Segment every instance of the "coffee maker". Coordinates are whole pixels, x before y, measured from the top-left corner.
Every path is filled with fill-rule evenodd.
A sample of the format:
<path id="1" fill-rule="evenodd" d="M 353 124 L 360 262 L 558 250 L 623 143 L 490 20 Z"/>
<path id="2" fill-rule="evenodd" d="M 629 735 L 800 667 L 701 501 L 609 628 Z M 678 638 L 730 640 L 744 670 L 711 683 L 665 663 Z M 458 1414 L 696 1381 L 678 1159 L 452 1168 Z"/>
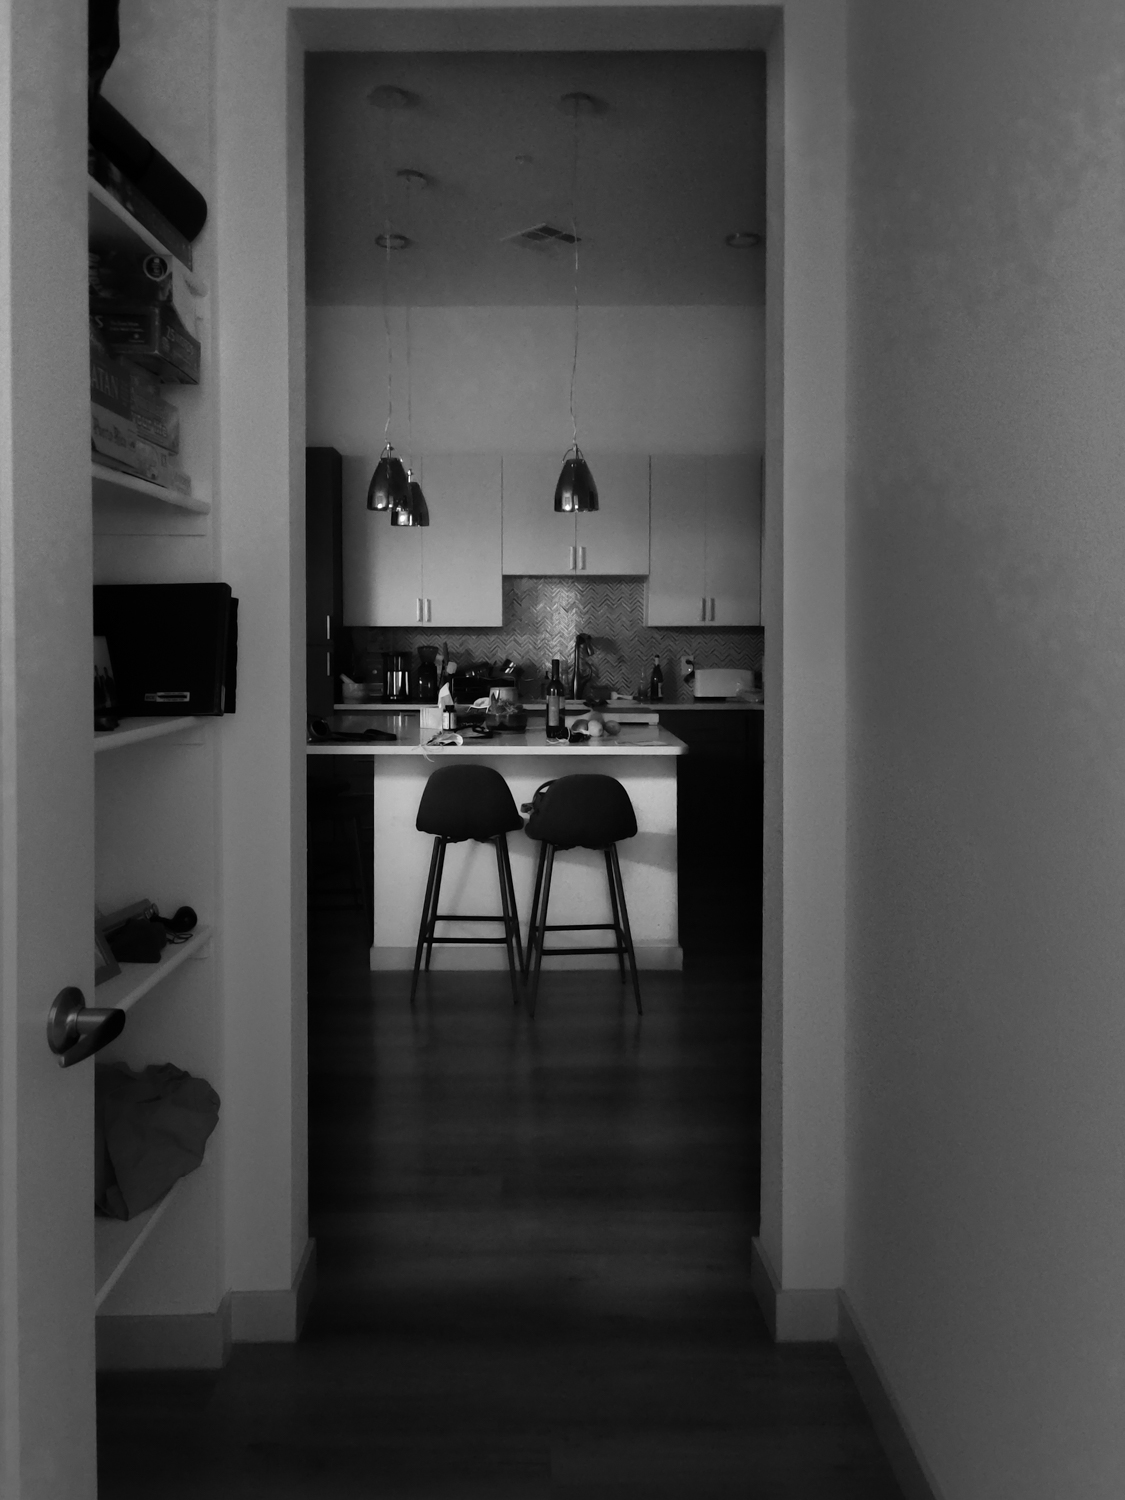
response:
<path id="1" fill-rule="evenodd" d="M 384 684 L 384 701 L 403 703 L 411 701 L 411 685 L 410 652 L 388 652 L 383 654 Z"/>

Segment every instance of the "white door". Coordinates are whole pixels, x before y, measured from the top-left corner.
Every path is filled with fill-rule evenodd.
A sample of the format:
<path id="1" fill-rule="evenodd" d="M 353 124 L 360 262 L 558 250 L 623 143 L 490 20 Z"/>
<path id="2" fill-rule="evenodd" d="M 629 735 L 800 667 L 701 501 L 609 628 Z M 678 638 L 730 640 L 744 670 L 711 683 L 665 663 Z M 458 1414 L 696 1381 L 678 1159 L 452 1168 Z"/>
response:
<path id="1" fill-rule="evenodd" d="M 587 455 L 599 494 L 599 511 L 577 515 L 577 573 L 585 575 L 646 575 L 649 570 L 649 460 L 647 455 L 621 454 Z"/>
<path id="2" fill-rule="evenodd" d="M 651 504 L 649 576 L 646 593 L 646 623 L 650 626 L 682 626 L 702 624 L 710 601 L 706 596 L 706 461 L 699 455 L 653 455 L 651 459 Z"/>
<path id="3" fill-rule="evenodd" d="M 423 567 L 424 623 L 452 628 L 499 627 L 503 622 L 501 559 L 501 463 L 498 455 L 443 455 L 426 456 L 422 462 L 422 482 L 430 518 L 430 527 L 421 530 Z"/>
<path id="4" fill-rule="evenodd" d="M 366 504 L 367 488 L 379 454 L 359 456 L 344 456 L 342 466 L 342 513 L 344 624 L 348 626 L 406 626 L 418 623 L 423 599 L 421 528 L 391 526 L 389 513 L 368 511 Z"/>
<path id="5" fill-rule="evenodd" d="M 761 581 L 761 511 L 760 460 L 757 456 L 735 455 L 707 458 L 707 571 L 708 621 L 723 626 L 755 626 L 761 623 L 760 585 Z"/>
<path id="6" fill-rule="evenodd" d="M 576 562 L 576 531 L 574 514 L 556 513 L 553 508 L 554 494 L 565 455 L 561 454 L 505 454 L 503 458 L 503 574 L 528 576 L 573 574 Z"/>
<path id="7" fill-rule="evenodd" d="M 12 0 L 0 9 L 0 1354 L 0 1491 L 7 1500 L 91 1500 L 96 1493 L 94 1364 L 93 1065 L 60 1069 L 46 1042 L 47 1010 L 58 991 L 74 985 L 93 1003 L 93 886 L 92 595 L 85 181 L 86 39 L 72 0 Z"/>

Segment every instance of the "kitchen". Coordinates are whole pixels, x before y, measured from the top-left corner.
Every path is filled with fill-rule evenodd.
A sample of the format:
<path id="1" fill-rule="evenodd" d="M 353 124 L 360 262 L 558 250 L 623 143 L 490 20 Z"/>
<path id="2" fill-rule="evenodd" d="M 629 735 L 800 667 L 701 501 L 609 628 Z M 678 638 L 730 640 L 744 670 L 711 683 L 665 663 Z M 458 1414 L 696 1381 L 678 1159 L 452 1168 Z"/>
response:
<path id="1" fill-rule="evenodd" d="M 386 663 L 410 671 L 409 697 L 431 696 L 433 679 L 418 674 L 436 655 L 458 663 L 457 696 L 469 704 L 496 686 L 536 705 L 553 658 L 573 677 L 577 637 L 589 638 L 582 693 L 616 718 L 646 710 L 693 749 L 679 764 L 679 940 L 690 964 L 727 949 L 757 970 L 761 903 L 761 459 L 764 437 L 764 76 L 761 54 L 569 56 L 316 54 L 308 69 L 308 443 L 342 454 L 338 573 L 309 561 L 309 712 L 352 710 L 349 723 L 382 722 Z M 429 527 L 394 527 L 364 503 L 384 428 L 425 490 Z M 571 431 L 576 431 L 602 497 L 596 514 L 556 515 L 550 500 Z M 713 683 L 738 701 L 704 707 L 693 695 L 692 667 L 740 674 Z M 373 757 L 316 755 L 312 775 L 367 776 Z M 578 226 L 578 268 L 569 244 L 527 243 L 521 229 Z M 595 104 L 569 117 L 560 99 L 579 85 Z M 663 704 L 647 703 L 653 662 L 663 670 Z M 411 102 L 389 110 L 373 102 L 396 88 Z M 384 252 L 371 242 L 388 231 L 410 243 Z M 721 819 L 714 818 L 715 786 L 729 785 Z"/>

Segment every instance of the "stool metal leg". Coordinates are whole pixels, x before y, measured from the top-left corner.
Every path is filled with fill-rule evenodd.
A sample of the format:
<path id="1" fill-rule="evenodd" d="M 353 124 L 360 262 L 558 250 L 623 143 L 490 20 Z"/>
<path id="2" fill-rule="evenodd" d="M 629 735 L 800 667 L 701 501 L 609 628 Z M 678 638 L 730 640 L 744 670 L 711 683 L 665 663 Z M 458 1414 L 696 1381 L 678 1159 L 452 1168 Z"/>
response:
<path id="1" fill-rule="evenodd" d="M 421 917 L 415 957 L 409 1003 L 414 1004 L 423 949 L 426 940 L 432 931 L 432 924 L 430 919 L 431 907 L 435 910 L 437 905 L 434 890 L 436 876 L 443 842 L 440 837 L 435 837 Z"/>
<path id="2" fill-rule="evenodd" d="M 529 921 L 529 928 L 523 966 L 525 978 L 527 978 L 534 952 L 536 927 L 546 858 L 546 844 L 541 843 L 537 867 L 532 906 Z"/>
<path id="3" fill-rule="evenodd" d="M 616 845 L 611 845 L 609 852 L 612 863 L 612 869 L 616 884 L 625 944 L 627 950 L 638 1014 L 643 1014 L 638 974 L 619 862 Z"/>
<path id="4" fill-rule="evenodd" d="M 515 944 L 519 941 L 517 920 L 514 915 L 514 900 L 509 892 L 508 873 L 505 868 L 506 838 L 502 833 L 492 840 L 495 848 L 504 933 L 504 939 L 508 961 L 514 1004 L 519 1003 L 519 983 L 522 976 L 522 954 L 518 968 Z M 515 931 L 515 943 L 512 940 Z"/>
<path id="5" fill-rule="evenodd" d="M 514 943 L 521 977 L 525 974 L 524 954 L 519 925 L 515 891 L 511 868 L 509 851 L 506 834 L 500 836 L 500 843 L 512 922 Z"/>
<path id="6" fill-rule="evenodd" d="M 448 839 L 442 836 L 440 841 L 430 917 L 426 940 L 425 969 L 430 971 L 434 941 L 434 937 L 439 907 L 440 891 Z"/>
<path id="7" fill-rule="evenodd" d="M 537 914 L 535 928 L 535 951 L 529 998 L 529 1015 L 534 1016 L 542 961 L 555 850 L 554 844 L 544 844 L 545 860 L 542 885 L 541 911 Z"/>
<path id="8" fill-rule="evenodd" d="M 620 981 L 624 984 L 626 980 L 624 957 L 625 940 L 621 924 L 617 889 L 609 848 L 604 851 L 607 879 L 609 889 L 619 969 Z"/>

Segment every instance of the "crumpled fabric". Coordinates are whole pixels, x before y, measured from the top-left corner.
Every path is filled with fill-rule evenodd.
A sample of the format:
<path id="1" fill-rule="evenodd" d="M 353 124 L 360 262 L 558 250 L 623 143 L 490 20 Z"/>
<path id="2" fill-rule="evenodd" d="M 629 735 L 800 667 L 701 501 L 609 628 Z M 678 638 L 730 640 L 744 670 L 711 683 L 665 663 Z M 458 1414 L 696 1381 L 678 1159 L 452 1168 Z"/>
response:
<path id="1" fill-rule="evenodd" d="M 202 1162 L 205 1144 L 218 1122 L 220 1098 L 208 1083 L 171 1064 L 150 1065 L 138 1073 L 121 1063 L 95 1067 L 95 1210 L 102 1215 L 127 1220 L 158 1202 L 178 1179 L 196 1169 Z"/>

